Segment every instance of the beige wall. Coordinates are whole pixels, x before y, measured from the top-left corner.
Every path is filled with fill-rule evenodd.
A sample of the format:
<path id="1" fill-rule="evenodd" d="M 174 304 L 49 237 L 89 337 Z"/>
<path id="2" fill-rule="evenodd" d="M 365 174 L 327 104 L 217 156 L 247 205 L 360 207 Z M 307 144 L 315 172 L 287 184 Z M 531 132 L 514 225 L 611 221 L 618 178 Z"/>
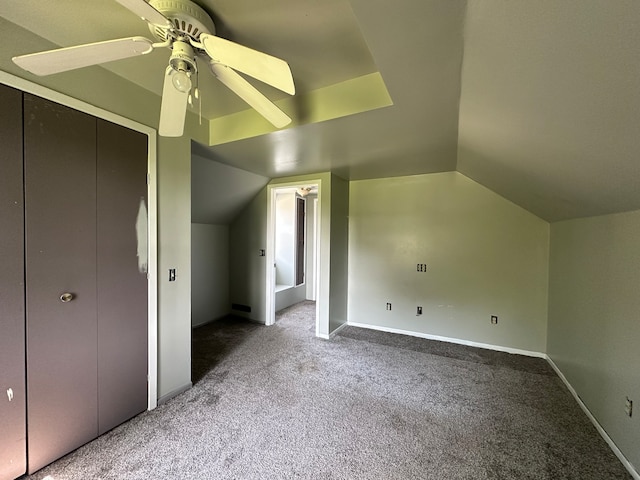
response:
<path id="1" fill-rule="evenodd" d="M 275 236 L 276 285 L 286 285 L 291 286 L 295 285 L 296 263 L 297 234 L 296 227 L 297 222 L 296 209 L 296 194 L 293 192 L 277 192 L 275 202 L 275 228 L 274 232 Z"/>
<path id="2" fill-rule="evenodd" d="M 240 315 L 262 323 L 265 323 L 266 313 L 265 309 L 266 295 L 265 277 L 266 273 L 266 257 L 259 256 L 259 251 L 266 248 L 267 192 L 266 186 L 259 193 L 230 225 L 229 231 L 230 253 L 230 302 L 252 307 L 251 313 L 244 313 L 233 311 L 234 314 Z"/>
<path id="3" fill-rule="evenodd" d="M 358 181 L 351 182 L 349 220 L 349 322 L 360 323 L 534 352 L 544 352 L 546 347 L 549 224 L 459 173 L 450 172 L 436 174 Z M 428 265 L 425 273 L 416 272 L 418 262 Z M 499 316 L 499 325 L 490 325 L 490 315 Z M 423 306 L 423 315 L 416 316 L 416 306 Z M 392 303 L 392 311 L 386 311 L 386 302 Z"/>
<path id="4" fill-rule="evenodd" d="M 171 138 L 158 137 L 158 334 L 158 395 L 161 399 L 190 386 L 191 382 L 191 182 L 190 174 L 191 144 L 187 137 Z M 168 271 L 172 268 L 176 268 L 176 282 L 168 282 Z"/>
<path id="5" fill-rule="evenodd" d="M 594 416 L 626 457 L 636 468 L 640 466 L 640 416 L 637 410 L 631 418 L 624 414 L 626 396 L 634 400 L 635 409 L 640 408 L 640 352 L 638 345 L 640 332 L 640 211 L 574 220 L 551 224 L 551 236 L 548 353 Z"/>
<path id="6" fill-rule="evenodd" d="M 347 322 L 348 282 L 349 233 L 349 182 L 335 175 L 331 175 L 331 204 L 330 261 L 329 332 L 332 332 Z"/>
<path id="7" fill-rule="evenodd" d="M 195 327 L 222 318 L 230 313 L 229 288 L 229 227 L 225 225 L 216 225 L 191 223 L 191 325 Z"/>

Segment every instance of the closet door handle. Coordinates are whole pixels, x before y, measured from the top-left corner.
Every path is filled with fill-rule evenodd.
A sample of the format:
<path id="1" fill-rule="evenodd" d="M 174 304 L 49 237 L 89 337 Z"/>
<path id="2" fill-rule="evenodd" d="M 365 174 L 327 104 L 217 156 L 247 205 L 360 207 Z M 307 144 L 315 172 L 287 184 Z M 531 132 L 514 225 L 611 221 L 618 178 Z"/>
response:
<path id="1" fill-rule="evenodd" d="M 59 297 L 61 302 L 66 303 L 67 303 L 73 300 L 74 299 L 74 295 L 71 293 L 64 293 Z"/>

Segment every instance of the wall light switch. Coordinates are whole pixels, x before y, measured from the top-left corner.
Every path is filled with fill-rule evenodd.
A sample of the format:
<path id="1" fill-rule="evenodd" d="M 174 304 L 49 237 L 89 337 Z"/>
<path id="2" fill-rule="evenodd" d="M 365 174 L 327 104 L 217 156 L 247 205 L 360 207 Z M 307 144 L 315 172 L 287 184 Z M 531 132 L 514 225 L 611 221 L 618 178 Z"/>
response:
<path id="1" fill-rule="evenodd" d="M 176 269 L 169 269 L 169 281 L 171 282 L 176 280 Z"/>
<path id="2" fill-rule="evenodd" d="M 498 317 L 495 315 L 491 315 L 491 324 L 495 324 L 494 325 L 498 323 Z"/>

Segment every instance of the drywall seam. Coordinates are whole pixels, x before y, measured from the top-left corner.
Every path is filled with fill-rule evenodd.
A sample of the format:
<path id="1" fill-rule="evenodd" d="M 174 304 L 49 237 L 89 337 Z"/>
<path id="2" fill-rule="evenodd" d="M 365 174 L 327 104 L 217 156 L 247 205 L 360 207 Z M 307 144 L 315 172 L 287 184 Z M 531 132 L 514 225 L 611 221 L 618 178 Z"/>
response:
<path id="1" fill-rule="evenodd" d="M 546 359 L 547 357 L 545 353 L 525 350 L 483 343 L 476 342 L 460 339 L 404 330 L 354 322 L 348 322 L 347 325 L 357 327 L 381 331 L 391 333 L 396 333 L 421 338 L 463 345 L 521 355 Z"/>
<path id="2" fill-rule="evenodd" d="M 548 355 L 544 355 L 547 361 L 569 390 L 579 405 L 595 427 L 601 436 L 605 441 L 627 470 L 635 480 L 640 480 L 640 474 L 635 468 L 627 459 L 614 442 L 609 436 L 581 399 L 573 387 L 566 378 L 562 372 Z"/>

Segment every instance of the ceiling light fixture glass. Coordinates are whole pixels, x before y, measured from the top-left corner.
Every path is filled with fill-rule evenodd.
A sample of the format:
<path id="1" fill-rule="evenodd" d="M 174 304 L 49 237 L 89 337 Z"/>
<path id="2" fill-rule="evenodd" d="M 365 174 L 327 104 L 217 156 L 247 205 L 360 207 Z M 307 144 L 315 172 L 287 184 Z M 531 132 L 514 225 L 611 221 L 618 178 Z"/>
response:
<path id="1" fill-rule="evenodd" d="M 297 192 L 300 196 L 305 197 L 313 190 L 313 187 L 309 186 L 310 187 L 299 187 L 297 190 Z"/>
<path id="2" fill-rule="evenodd" d="M 169 62 L 174 71 L 172 78 L 172 83 L 176 90 L 187 94 L 192 89 L 191 75 L 197 72 L 196 62 L 193 49 L 187 42 L 180 40 L 175 40 L 172 45 L 172 53 Z"/>

